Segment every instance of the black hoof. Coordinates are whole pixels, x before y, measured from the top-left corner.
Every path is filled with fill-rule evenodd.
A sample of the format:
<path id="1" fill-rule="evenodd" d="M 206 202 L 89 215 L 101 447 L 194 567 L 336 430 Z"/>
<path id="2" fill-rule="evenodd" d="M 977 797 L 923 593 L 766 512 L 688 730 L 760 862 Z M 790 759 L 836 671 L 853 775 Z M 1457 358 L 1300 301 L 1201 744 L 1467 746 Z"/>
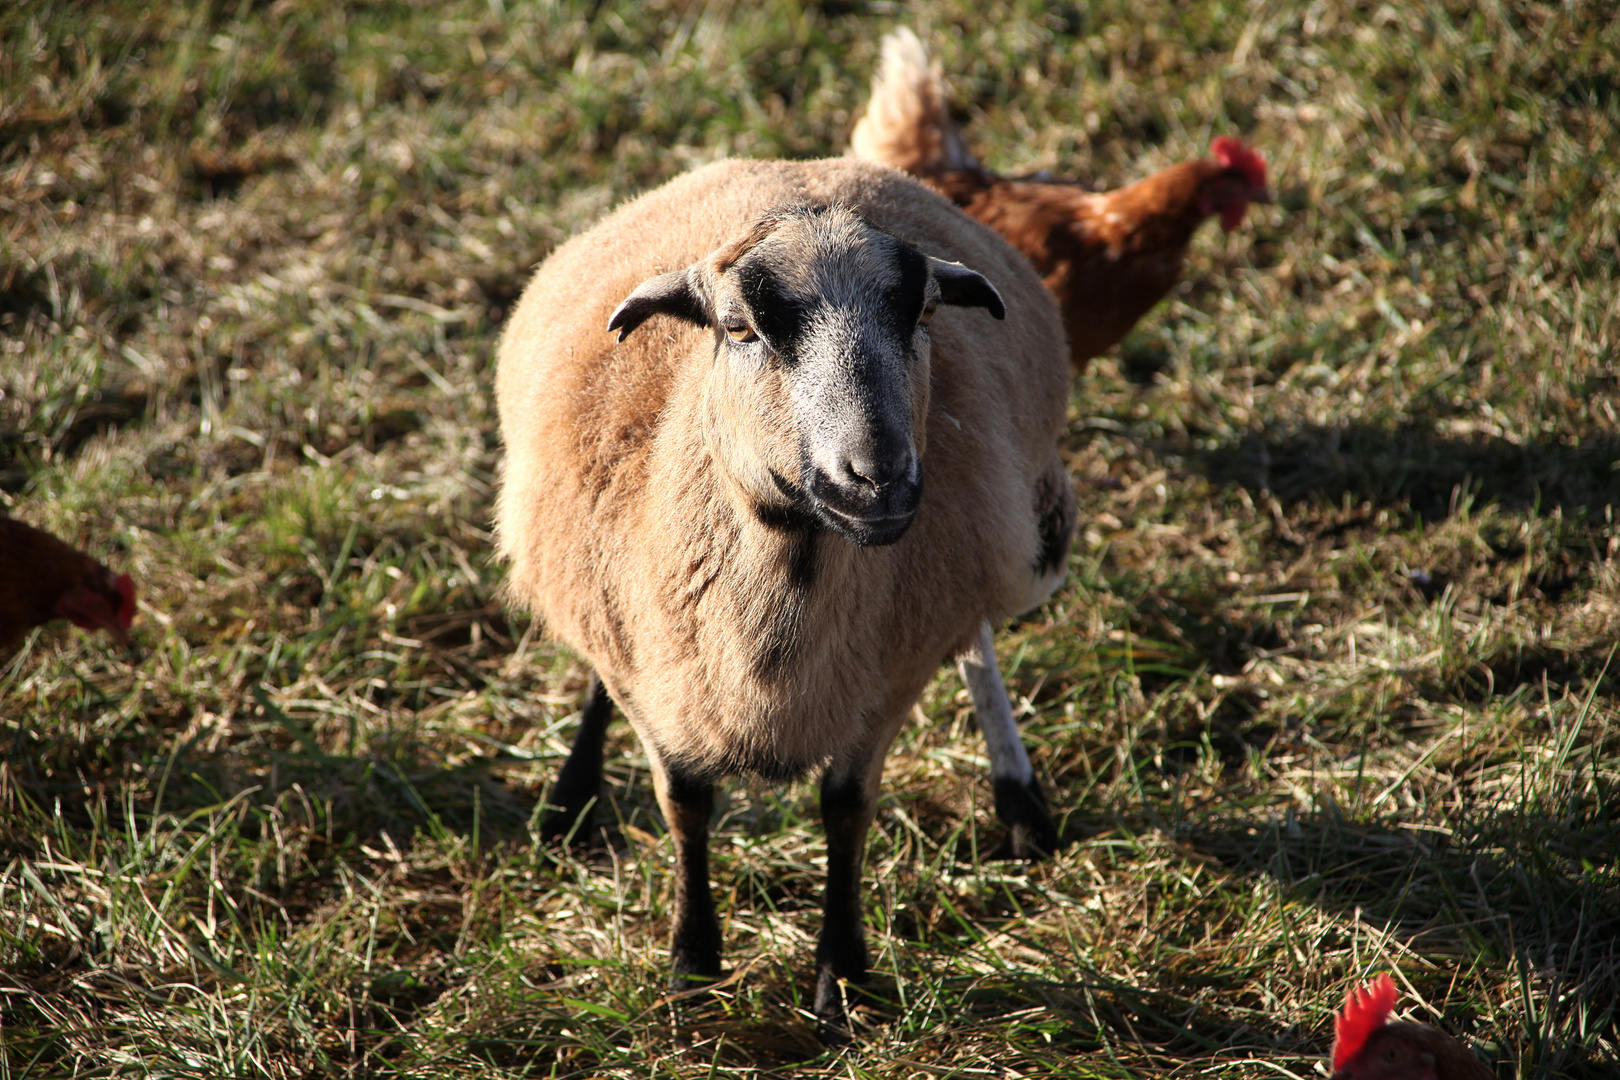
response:
<path id="1" fill-rule="evenodd" d="M 818 981 L 814 1011 L 816 1019 L 816 1035 L 823 1044 L 834 1047 L 848 1045 L 854 1037 L 843 997 L 842 988 L 835 979 L 829 988 L 822 979 Z"/>
<path id="2" fill-rule="evenodd" d="M 720 980 L 722 972 L 718 935 L 718 926 L 714 926 L 712 933 L 696 932 L 684 941 L 673 942 L 671 948 L 671 973 L 669 984 L 672 989 L 680 990 L 703 986 Z"/>
<path id="3" fill-rule="evenodd" d="M 667 979 L 666 986 L 672 994 L 684 996 L 702 996 L 703 992 L 720 980 L 720 973 L 687 973 L 673 972 Z"/>
<path id="4" fill-rule="evenodd" d="M 816 1036 L 823 1045 L 834 1048 L 846 1046 L 853 1042 L 854 1034 L 849 1030 L 847 1018 L 841 1017 L 837 1020 L 830 1020 L 817 1016 Z"/>
<path id="5" fill-rule="evenodd" d="M 567 802 L 555 804 L 545 813 L 540 822 L 539 835 L 541 842 L 548 846 L 556 846 L 578 849 L 586 846 L 591 830 L 590 812 L 597 800 L 594 795 L 580 804 L 571 805 Z"/>
<path id="6" fill-rule="evenodd" d="M 1059 835 L 1038 782 L 1032 779 L 1026 784 L 1009 779 L 998 779 L 993 782 L 996 814 L 1008 828 L 1008 835 L 989 855 L 993 859 L 1045 860 L 1060 848 Z"/>
<path id="7" fill-rule="evenodd" d="M 827 965 L 818 970 L 813 1011 L 817 1022 L 817 1036 L 826 1046 L 846 1046 L 854 1037 L 854 1028 L 849 1015 L 849 1008 L 867 1002 L 868 996 L 864 982 L 851 979 L 839 979 Z"/>

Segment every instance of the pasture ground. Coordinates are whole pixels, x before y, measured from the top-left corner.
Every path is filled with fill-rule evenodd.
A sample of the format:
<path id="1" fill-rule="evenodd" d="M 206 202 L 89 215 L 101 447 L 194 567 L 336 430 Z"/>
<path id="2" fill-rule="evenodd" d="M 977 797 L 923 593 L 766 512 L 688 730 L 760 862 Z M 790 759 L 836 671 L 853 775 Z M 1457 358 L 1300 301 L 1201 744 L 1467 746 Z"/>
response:
<path id="1" fill-rule="evenodd" d="M 505 0 L 31 2 L 0 11 L 0 503 L 134 573 L 143 591 L 133 657 L 64 626 L 39 632 L 0 671 L 0 1077 L 1033 1076 L 1321 1077 L 1334 1011 L 1351 981 L 1392 969 L 1410 1014 L 1461 1035 L 1505 1077 L 1613 1077 L 1620 1068 L 1620 525 L 1620 292 L 1620 28 L 1608 3 L 1095 0 L 1092 4 Z M 566 748 L 586 671 L 501 601 L 488 524 L 501 451 L 490 397 L 493 341 L 528 272 L 554 245 L 624 198 L 720 155 L 808 157 L 842 152 L 886 29 L 912 24 L 942 57 L 970 140 L 990 165 L 1123 183 L 1241 133 L 1267 154 L 1278 199 L 1235 233 L 1201 232 L 1182 288 L 1074 386 L 1065 441 L 1084 516 L 1067 588 L 999 639 L 1003 664 L 1070 845 L 1043 866 L 998 862 L 983 750 L 957 678 L 943 670 L 895 751 L 867 866 L 878 1005 L 855 1048 L 824 1052 L 804 1016 L 823 863 L 812 786 L 733 785 L 720 809 L 714 868 L 733 979 L 705 1003 L 668 1001 L 663 986 L 669 851 L 633 738 L 617 730 L 602 845 L 553 861 L 533 844 L 538 803 Z"/>

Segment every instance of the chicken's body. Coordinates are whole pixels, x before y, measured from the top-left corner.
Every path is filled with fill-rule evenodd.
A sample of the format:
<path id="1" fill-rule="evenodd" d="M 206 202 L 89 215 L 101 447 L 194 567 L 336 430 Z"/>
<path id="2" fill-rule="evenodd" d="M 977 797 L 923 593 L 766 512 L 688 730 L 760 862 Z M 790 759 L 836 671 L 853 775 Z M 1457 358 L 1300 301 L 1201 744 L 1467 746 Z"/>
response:
<path id="1" fill-rule="evenodd" d="M 12 647 L 33 628 L 57 618 L 66 618 L 86 630 L 106 629 L 126 645 L 135 610 L 134 586 L 128 574 L 117 575 L 92 558 L 45 532 L 0 513 L 0 651 Z"/>
<path id="2" fill-rule="evenodd" d="M 1397 990 L 1387 974 L 1348 995 L 1344 1010 L 1336 1018 L 1336 1035 L 1332 1058 L 1332 1080 L 1496 1080 L 1494 1072 L 1454 1038 L 1433 1026 L 1409 1021 L 1387 1021 L 1387 1015 L 1394 1004 Z"/>
<path id="3" fill-rule="evenodd" d="M 887 36 L 872 99 L 852 135 L 852 154 L 909 172 L 997 231 L 1030 260 L 1060 304 L 1074 367 L 1082 372 L 1090 359 L 1118 343 L 1147 311 L 1165 297 L 1180 277 L 1189 241 L 1203 220 L 1218 213 L 1225 229 L 1238 227 L 1250 202 L 1268 201 L 1263 160 L 1236 139 L 1217 139 L 1212 147 L 1217 157 L 1179 163 L 1124 188 L 1098 194 L 1071 183 L 999 177 L 976 163 L 947 111 L 941 74 L 929 64 L 916 35 L 904 29 Z"/>
<path id="4" fill-rule="evenodd" d="M 1108 193 L 1091 193 L 1073 185 L 997 178 L 980 170 L 948 172 L 927 181 L 971 215 L 1000 232 L 1033 263 L 1060 306 L 1075 369 L 1083 371 L 1089 360 L 1117 344 L 1153 306 L 1167 295 L 1181 275 L 1186 249 L 1196 228 L 1208 215 L 1197 202 L 1198 189 L 1224 169 L 1212 159 L 1181 163 L 1133 185 Z"/>

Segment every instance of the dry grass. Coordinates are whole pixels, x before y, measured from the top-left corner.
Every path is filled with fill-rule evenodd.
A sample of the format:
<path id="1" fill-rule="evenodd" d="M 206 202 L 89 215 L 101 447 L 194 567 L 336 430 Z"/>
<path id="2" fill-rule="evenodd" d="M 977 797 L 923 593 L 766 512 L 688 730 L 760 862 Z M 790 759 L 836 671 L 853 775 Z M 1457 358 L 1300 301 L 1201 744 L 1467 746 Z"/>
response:
<path id="1" fill-rule="evenodd" d="M 0 1076 L 695 1076 L 778 1070 L 856 1076 L 1317 1075 L 1344 987 L 1367 972 L 1395 970 L 1411 1014 L 1464 1036 L 1506 1077 L 1607 1077 L 1620 1068 L 1620 722 L 1620 436 L 1615 235 L 1620 235 L 1620 33 L 1606 4 L 1140 3 L 974 5 L 487 2 L 72 4 L 39 0 L 0 11 L 0 495 L 10 512 L 81 540 L 143 585 L 135 657 L 58 626 L 0 667 Z M 869 861 L 869 924 L 883 1004 L 857 1048 L 824 1053 L 803 1013 L 823 858 L 811 791 L 738 784 L 723 801 L 714 861 L 734 979 L 707 1003 L 667 1001 L 662 988 L 668 850 L 632 740 L 616 732 L 606 844 L 582 858 L 547 859 L 532 843 L 538 802 L 565 749 L 585 671 L 500 604 L 487 527 L 500 450 L 490 399 L 493 336 L 535 261 L 619 199 L 715 157 L 839 153 L 886 29 L 902 20 L 937 44 L 980 156 L 1004 171 L 1044 167 L 1116 184 L 1242 132 L 1266 151 L 1280 200 L 1237 234 L 1201 234 L 1183 287 L 1074 389 L 1068 452 L 1086 520 L 1065 591 L 1001 639 L 1003 662 L 1071 846 L 1041 867 L 981 861 L 996 835 L 980 742 L 955 677 L 943 671 L 896 751 Z"/>

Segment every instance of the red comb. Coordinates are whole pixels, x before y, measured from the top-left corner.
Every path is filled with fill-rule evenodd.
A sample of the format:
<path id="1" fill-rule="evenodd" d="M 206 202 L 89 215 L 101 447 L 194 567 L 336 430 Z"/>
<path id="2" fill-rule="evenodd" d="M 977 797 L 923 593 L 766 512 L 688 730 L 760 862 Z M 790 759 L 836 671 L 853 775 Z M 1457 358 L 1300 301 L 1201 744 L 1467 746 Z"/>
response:
<path id="1" fill-rule="evenodd" d="M 1224 168 L 1237 169 L 1255 187 L 1264 188 L 1267 180 L 1267 167 L 1261 155 L 1240 140 L 1231 136 L 1219 136 L 1211 142 L 1211 153 Z"/>
<path id="2" fill-rule="evenodd" d="M 1383 1025 L 1397 998 L 1397 990 L 1389 974 L 1385 973 L 1369 983 L 1348 993 L 1343 1011 L 1335 1016 L 1335 1040 L 1333 1048 L 1332 1066 L 1335 1071 L 1341 1068 L 1357 1055 L 1371 1034 Z"/>

